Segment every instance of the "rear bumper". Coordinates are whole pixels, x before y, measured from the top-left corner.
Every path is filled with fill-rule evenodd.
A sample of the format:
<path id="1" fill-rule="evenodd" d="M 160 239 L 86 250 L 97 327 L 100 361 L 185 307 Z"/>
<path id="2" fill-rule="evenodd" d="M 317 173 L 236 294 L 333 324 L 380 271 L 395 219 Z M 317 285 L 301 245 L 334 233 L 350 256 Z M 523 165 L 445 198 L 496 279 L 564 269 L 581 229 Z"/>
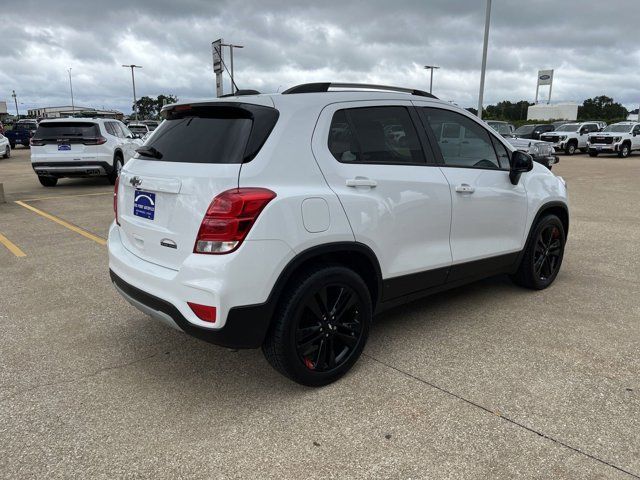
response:
<path id="1" fill-rule="evenodd" d="M 254 241 L 245 241 L 238 251 L 228 255 L 208 255 L 190 254 L 183 262 L 178 271 L 144 260 L 125 248 L 120 235 L 120 228 L 112 224 L 108 241 L 110 274 L 115 287 L 129 303 L 150 316 L 207 342 L 233 348 L 256 348 L 261 345 L 269 327 L 276 301 L 271 292 L 280 273 L 293 256 L 293 251 L 283 242 L 274 240 Z M 188 302 L 216 307 L 216 320 L 212 323 L 199 319 L 189 307 Z"/>
<path id="2" fill-rule="evenodd" d="M 113 165 L 105 161 L 71 161 L 67 162 L 32 162 L 32 167 L 36 174 L 40 176 L 98 176 L 105 175 L 113 171 Z"/>
<path id="3" fill-rule="evenodd" d="M 257 348 L 261 346 L 268 330 L 273 309 L 268 302 L 264 304 L 232 308 L 229 312 L 225 326 L 217 330 L 201 328 L 190 323 L 175 306 L 168 302 L 152 295 L 127 283 L 110 269 L 110 277 L 116 289 L 127 301 L 140 310 L 158 320 L 206 342 L 230 348 Z"/>

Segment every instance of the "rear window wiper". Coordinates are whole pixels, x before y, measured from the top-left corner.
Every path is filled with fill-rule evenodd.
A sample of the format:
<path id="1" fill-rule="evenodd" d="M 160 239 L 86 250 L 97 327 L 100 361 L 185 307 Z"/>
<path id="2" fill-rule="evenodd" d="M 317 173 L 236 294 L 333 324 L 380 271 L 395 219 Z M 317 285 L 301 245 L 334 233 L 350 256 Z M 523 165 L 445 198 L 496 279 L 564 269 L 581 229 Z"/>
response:
<path id="1" fill-rule="evenodd" d="M 136 148 L 136 152 L 143 156 L 152 157 L 152 158 L 161 159 L 163 156 L 163 154 L 153 146 L 143 146 L 137 149 Z"/>

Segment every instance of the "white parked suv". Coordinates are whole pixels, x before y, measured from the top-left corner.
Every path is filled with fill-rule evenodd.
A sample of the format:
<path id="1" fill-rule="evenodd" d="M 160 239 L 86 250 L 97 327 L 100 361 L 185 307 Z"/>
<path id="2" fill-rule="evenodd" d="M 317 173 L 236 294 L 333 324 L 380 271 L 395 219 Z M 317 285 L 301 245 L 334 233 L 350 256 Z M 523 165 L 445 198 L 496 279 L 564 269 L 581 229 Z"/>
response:
<path id="1" fill-rule="evenodd" d="M 108 238 L 110 275 L 117 290 L 136 308 L 182 331 L 209 342 L 233 348 L 262 348 L 267 359 L 277 370 L 300 384 L 320 386 L 338 379 L 356 362 L 364 347 L 374 315 L 393 306 L 492 275 L 509 273 L 516 283 L 532 289 L 545 289 L 556 279 L 562 260 L 569 222 L 565 181 L 512 146 L 472 114 L 421 91 L 391 87 L 322 83 L 297 86 L 277 95 L 240 95 L 203 102 L 164 106 L 165 120 L 122 171 L 115 189 L 115 219 Z"/>
<path id="2" fill-rule="evenodd" d="M 0 156 L 3 158 L 9 158 L 11 154 L 11 149 L 9 140 L 1 133 L 0 134 Z"/>
<path id="3" fill-rule="evenodd" d="M 624 158 L 628 157 L 633 150 L 640 150 L 640 123 L 636 122 L 619 122 L 606 127 L 600 132 L 589 136 L 588 152 L 590 156 L 595 157 L 600 153 L 616 153 L 619 157 Z"/>
<path id="4" fill-rule="evenodd" d="M 135 149 L 142 145 L 142 141 L 134 136 L 121 121 L 110 119 L 82 118 L 62 118 L 53 120 L 42 120 L 31 140 L 31 158 L 32 166 L 42 185 L 52 187 L 56 185 L 59 178 L 72 177 L 107 176 L 110 182 L 114 184 L 120 170 L 126 161 L 135 155 Z"/>
<path id="5" fill-rule="evenodd" d="M 581 150 L 583 153 L 587 153 L 587 142 L 589 134 L 597 132 L 601 129 L 597 122 L 586 122 L 582 123 L 567 123 L 558 127 L 553 131 L 541 135 L 540 140 L 552 143 L 556 152 L 563 152 L 568 155 L 573 155 L 577 150 Z"/>

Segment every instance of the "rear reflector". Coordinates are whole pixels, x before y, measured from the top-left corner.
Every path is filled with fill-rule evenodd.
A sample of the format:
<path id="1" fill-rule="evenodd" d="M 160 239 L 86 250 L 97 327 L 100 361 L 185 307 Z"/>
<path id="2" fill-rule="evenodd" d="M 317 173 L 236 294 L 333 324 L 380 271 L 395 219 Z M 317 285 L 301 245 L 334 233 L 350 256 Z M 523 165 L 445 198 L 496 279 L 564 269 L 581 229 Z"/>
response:
<path id="1" fill-rule="evenodd" d="M 262 188 L 238 188 L 223 192 L 214 198 L 209 207 L 201 224 L 194 248 L 194 253 L 219 254 L 229 253 L 237 249 L 245 238 L 263 209 L 276 195 L 273 191 Z"/>
<path id="2" fill-rule="evenodd" d="M 199 319 L 211 323 L 215 323 L 216 319 L 216 307 L 197 304 L 195 303 L 187 302 L 189 306 Z"/>

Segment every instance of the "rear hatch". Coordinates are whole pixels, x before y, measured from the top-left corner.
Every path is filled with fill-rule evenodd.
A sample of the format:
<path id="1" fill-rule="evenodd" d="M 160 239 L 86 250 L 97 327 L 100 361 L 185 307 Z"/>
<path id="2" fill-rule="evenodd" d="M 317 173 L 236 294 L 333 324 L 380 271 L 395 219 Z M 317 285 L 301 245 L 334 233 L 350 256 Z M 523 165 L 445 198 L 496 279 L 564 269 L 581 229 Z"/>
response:
<path id="1" fill-rule="evenodd" d="M 144 260 L 177 270 L 189 254 L 193 253 L 196 236 L 207 209 L 215 196 L 229 189 L 237 188 L 241 164 L 255 157 L 276 123 L 279 114 L 273 107 L 246 103 L 226 102 L 200 104 L 171 106 L 162 112 L 166 119 L 122 171 L 118 191 L 118 214 L 121 236 L 125 248 Z"/>
<path id="2" fill-rule="evenodd" d="M 102 137 L 97 123 L 88 121 L 84 122 L 74 121 L 59 121 L 55 122 L 41 122 L 37 130 L 32 139 L 32 147 L 35 147 L 36 154 L 45 155 L 55 161 L 57 160 L 64 161 L 76 159 L 81 159 L 82 154 L 91 153 L 92 146 L 100 145 L 106 143 L 106 139 Z"/>

